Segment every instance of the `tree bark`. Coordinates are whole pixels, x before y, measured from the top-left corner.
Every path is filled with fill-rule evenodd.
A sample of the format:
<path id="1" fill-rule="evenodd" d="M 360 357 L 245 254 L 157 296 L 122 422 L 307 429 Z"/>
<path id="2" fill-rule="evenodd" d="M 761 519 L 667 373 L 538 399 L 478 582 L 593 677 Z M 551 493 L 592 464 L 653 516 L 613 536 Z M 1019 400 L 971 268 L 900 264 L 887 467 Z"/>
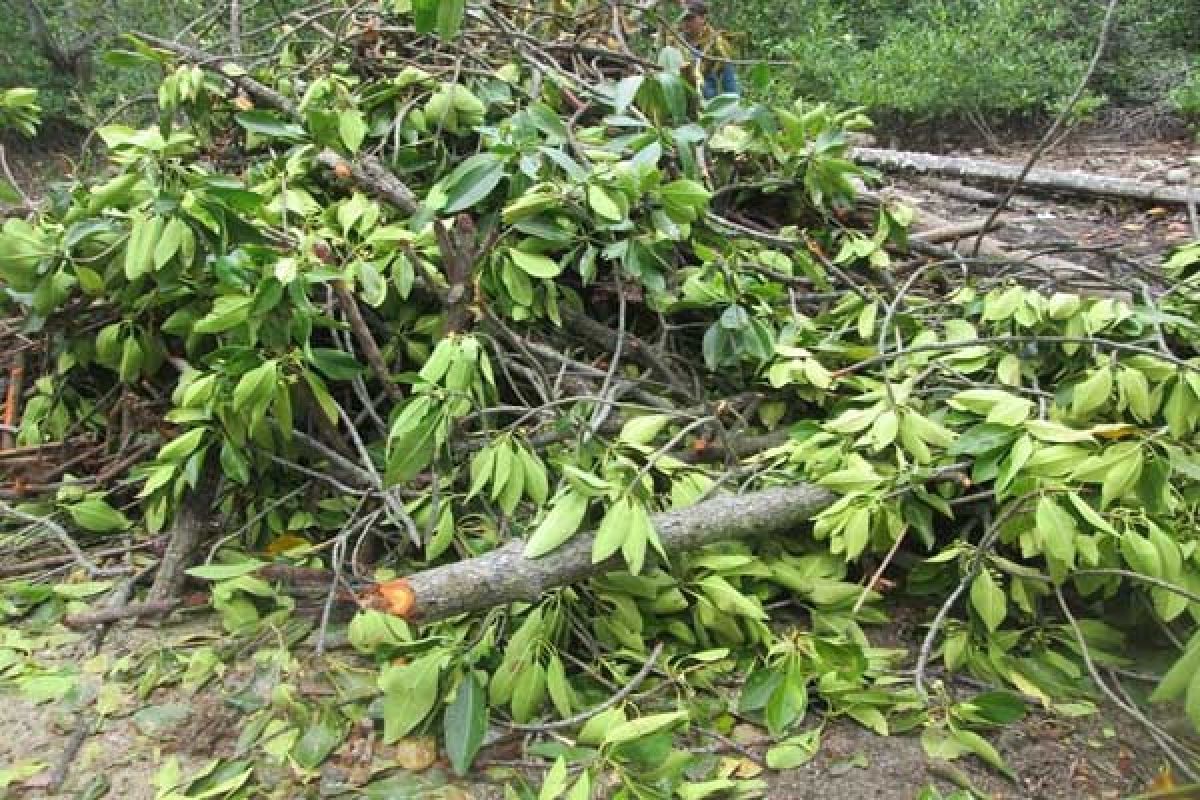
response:
<path id="1" fill-rule="evenodd" d="M 912 238 L 930 244 L 942 244 L 948 242 L 955 242 L 978 234 L 984 230 L 987 220 L 983 219 L 977 219 L 960 223 L 950 224 L 939 227 L 933 227 L 912 231 Z M 993 231 L 1003 227 L 1007 223 L 1002 219 L 996 219 L 988 230 Z"/>
<path id="2" fill-rule="evenodd" d="M 338 280 L 333 282 L 333 288 L 340 304 L 347 316 L 351 328 L 357 339 L 365 357 L 376 377 L 381 383 L 384 390 L 393 401 L 398 402 L 403 401 L 403 394 L 392 379 L 377 343 L 369 328 L 353 293 L 343 280 Z"/>
<path id="3" fill-rule="evenodd" d="M 514 602 L 533 602 L 550 589 L 577 583 L 592 576 L 624 568 L 619 556 L 593 565 L 591 557 L 594 533 L 580 534 L 558 549 L 538 560 L 523 557 L 524 541 L 514 541 L 485 555 L 417 573 L 391 584 L 411 592 L 412 605 L 403 616 L 416 622 L 427 623 Z M 720 541 L 757 536 L 791 534 L 835 501 L 837 496 L 824 489 L 807 484 L 793 487 L 770 489 L 745 495 L 717 497 L 683 510 L 658 514 L 651 518 L 666 553 L 674 555 Z"/>
<path id="4" fill-rule="evenodd" d="M 1190 202 L 1200 202 L 1200 191 L 1194 189 L 1172 188 L 1139 181 L 1076 171 L 1064 171 L 1045 169 L 1032 169 L 1022 182 L 1022 188 L 1062 192 L 1088 196 L 1112 196 L 1160 204 L 1185 205 Z M 856 148 L 850 155 L 856 162 L 886 170 L 951 176 L 960 179 L 1010 183 L 1018 178 L 1022 170 L 1019 166 L 989 161 L 955 157 L 945 157 L 922 153 L 873 148 Z"/>
<path id="5" fill-rule="evenodd" d="M 351 162 L 332 150 L 326 149 L 317 156 L 317 162 L 337 173 L 343 169 L 348 170 L 347 178 L 355 184 L 381 199 L 410 214 L 414 214 L 420 209 L 420 202 L 414 193 L 374 156 L 364 155 Z"/>
<path id="6" fill-rule="evenodd" d="M 173 522 L 168 543 L 153 583 L 147 597 L 147 605 L 177 600 L 181 593 L 192 556 L 207 537 L 222 474 L 214 459 L 209 457 L 201 468 L 199 480 L 195 489 L 185 495 Z"/>

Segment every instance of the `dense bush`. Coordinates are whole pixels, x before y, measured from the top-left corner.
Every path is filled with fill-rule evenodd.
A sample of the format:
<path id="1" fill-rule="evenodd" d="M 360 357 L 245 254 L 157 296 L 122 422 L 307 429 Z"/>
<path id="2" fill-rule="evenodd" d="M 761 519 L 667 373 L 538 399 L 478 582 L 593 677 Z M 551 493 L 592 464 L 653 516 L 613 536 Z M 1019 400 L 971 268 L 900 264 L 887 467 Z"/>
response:
<path id="1" fill-rule="evenodd" d="M 894 114 L 917 119 L 939 119 L 966 114 L 1001 117 L 1053 111 L 1073 89 L 1093 49 L 1103 10 L 1102 4 L 1014 0 L 980 3 L 961 0 L 800 0 L 783 8 L 775 2 L 730 3 L 720 8 L 722 24 L 745 34 L 749 55 L 773 57 L 793 64 L 775 69 L 772 91 L 832 100 L 845 105 L 862 104 L 876 114 Z M 1200 18 L 1200 2 L 1162 8 L 1143 0 L 1130 0 L 1121 9 L 1118 26 L 1094 85 L 1091 103 L 1147 104 L 1164 101 L 1185 78 L 1190 44 Z"/>
<path id="2" fill-rule="evenodd" d="M 170 36 L 194 22 L 197 30 L 222 30 L 227 23 L 224 10 L 198 0 L 181 0 L 165 3 L 154 0 L 128 0 L 118 3 L 101 0 L 0 0 L 3 24 L 0 28 L 0 87 L 25 86 L 37 89 L 47 118 L 89 128 L 126 103 L 143 96 L 152 101 L 163 75 L 153 67 L 131 68 L 129 64 L 116 65 L 106 54 L 121 45 L 120 36 L 135 31 Z M 245 24 L 247 29 L 268 25 L 273 17 L 299 4 L 293 0 L 247 5 Z M 75 70 L 55 62 L 51 52 L 55 48 L 65 52 L 78 48 L 83 53 Z"/>

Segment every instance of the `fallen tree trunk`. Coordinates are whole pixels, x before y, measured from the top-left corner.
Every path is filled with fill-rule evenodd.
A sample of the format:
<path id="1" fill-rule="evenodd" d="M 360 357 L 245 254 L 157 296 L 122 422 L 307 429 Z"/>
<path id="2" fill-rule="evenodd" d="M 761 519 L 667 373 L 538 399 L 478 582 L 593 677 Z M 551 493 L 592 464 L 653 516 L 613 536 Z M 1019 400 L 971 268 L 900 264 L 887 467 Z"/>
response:
<path id="1" fill-rule="evenodd" d="M 378 587 L 390 603 L 387 609 L 415 622 L 427 623 L 514 602 L 533 602 L 550 589 L 580 582 L 588 577 L 624 568 L 619 556 L 594 564 L 591 557 L 594 534 L 580 534 L 552 553 L 534 560 L 523 556 L 525 541 L 517 540 L 484 555 L 414 574 Z M 686 509 L 656 515 L 651 519 L 666 553 L 673 555 L 721 541 L 771 534 L 786 535 L 835 502 L 835 494 L 810 484 L 710 499 Z"/>
<path id="2" fill-rule="evenodd" d="M 1162 204 L 1181 205 L 1200 202 L 1200 191 L 1167 187 L 1139 181 L 1076 171 L 1032 169 L 1022 182 L 1022 188 L 1062 192 L 1088 196 L 1111 196 Z M 872 148 L 856 148 L 850 156 L 859 163 L 885 170 L 951 176 L 955 178 L 1007 183 L 1015 181 L 1021 173 L 1021 166 L 959 157 L 945 157 L 922 153 Z"/>

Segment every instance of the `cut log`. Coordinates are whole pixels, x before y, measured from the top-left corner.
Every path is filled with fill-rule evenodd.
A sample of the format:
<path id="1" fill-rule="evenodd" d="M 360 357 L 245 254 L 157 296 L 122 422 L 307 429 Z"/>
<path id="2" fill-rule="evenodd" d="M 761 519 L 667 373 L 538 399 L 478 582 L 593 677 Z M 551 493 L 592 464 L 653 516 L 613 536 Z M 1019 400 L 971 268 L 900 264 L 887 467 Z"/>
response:
<path id="1" fill-rule="evenodd" d="M 574 584 L 598 574 L 624 569 L 618 556 L 596 564 L 591 561 L 594 534 L 580 534 L 552 553 L 534 560 L 523 556 L 524 541 L 515 541 L 482 556 L 423 571 L 381 586 L 391 603 L 389 610 L 415 622 L 426 623 L 514 602 L 533 602 L 553 588 Z M 671 556 L 717 542 L 747 537 L 798 533 L 801 526 L 837 500 L 835 494 L 810 484 L 711 499 L 686 509 L 654 515 L 652 522 L 666 553 Z M 403 608 L 397 608 L 393 598 L 404 595 Z"/>
<path id="2" fill-rule="evenodd" d="M 1077 171 L 1033 169 L 1022 182 L 1023 189 L 1070 193 L 1079 195 L 1118 197 L 1159 204 L 1186 205 L 1190 202 L 1200 203 L 1200 190 L 1177 187 L 1169 187 L 1133 180 Z M 922 153 L 872 148 L 856 148 L 851 155 L 856 162 L 884 170 L 949 176 L 962 180 L 1008 183 L 1015 181 L 1021 172 L 1021 166 L 967 158 L 938 156 Z"/>

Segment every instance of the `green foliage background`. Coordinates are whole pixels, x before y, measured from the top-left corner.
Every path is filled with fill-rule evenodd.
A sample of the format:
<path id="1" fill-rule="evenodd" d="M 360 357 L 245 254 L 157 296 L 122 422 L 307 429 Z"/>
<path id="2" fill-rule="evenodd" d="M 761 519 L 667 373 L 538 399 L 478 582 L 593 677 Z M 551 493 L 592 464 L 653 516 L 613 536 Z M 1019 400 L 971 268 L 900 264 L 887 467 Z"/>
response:
<path id="1" fill-rule="evenodd" d="M 755 2 L 713 4 L 721 25 L 740 34 L 748 57 L 767 55 L 796 64 L 774 69 L 773 92 L 802 94 L 847 105 L 861 104 L 877 115 L 895 115 L 909 119 L 940 119 L 974 112 L 994 118 L 1051 111 L 1073 89 L 1092 52 L 1104 9 L 1103 3 L 1060 3 L 1043 0 L 916 0 L 799 0 L 795 3 Z M 1118 105 L 1163 104 L 1174 111 L 1195 114 L 1200 104 L 1183 102 L 1195 94 L 1196 31 L 1200 29 L 1200 2 L 1164 4 L 1142 0 L 1127 0 L 1119 8 L 1118 25 L 1095 84 L 1095 93 Z"/>
<path id="2" fill-rule="evenodd" d="M 1090 55 L 1104 4 L 1083 2 L 1058 3 L 1047 0 L 916 0 L 797 0 L 712 3 L 715 20 L 734 34 L 747 58 L 772 57 L 795 65 L 775 68 L 771 92 L 787 96 L 798 94 L 848 105 L 864 104 L 872 113 L 917 120 L 940 119 L 963 114 L 981 114 L 991 118 L 1048 112 L 1069 93 Z M 197 0 L 169 3 L 140 0 L 112 3 L 95 0 L 40 1 L 55 34 L 69 42 L 82 35 L 99 35 L 92 81 L 82 86 L 58 71 L 40 52 L 29 27 L 24 0 L 1 0 L 6 20 L 0 35 L 0 85 L 38 87 L 48 115 L 87 125 L 115 106 L 154 89 L 160 75 L 117 69 L 105 64 L 99 53 L 122 32 L 173 33 L 212 9 Z M 1200 116 L 1200 80 L 1197 76 L 1196 32 L 1200 29 L 1200 1 L 1166 4 L 1142 0 L 1126 0 L 1121 7 L 1117 34 L 1098 78 L 1096 94 L 1118 105 L 1158 104 L 1189 117 Z M 248 29 L 304 4 L 289 0 L 249 5 L 246 22 Z"/>
<path id="3" fill-rule="evenodd" d="M 202 22 L 195 28 L 204 32 L 226 24 L 224 17 L 208 22 L 204 15 L 213 12 L 216 5 L 195 0 L 164 2 L 157 0 L 32 0 L 43 12 L 53 36 L 67 45 L 94 36 L 90 77 L 83 84 L 56 68 L 40 49 L 29 20 L 26 0 L 0 0 L 0 87 L 31 87 L 39 90 L 39 100 L 48 119 L 70 122 L 84 128 L 97 123 L 119 106 L 142 95 L 154 95 L 162 76 L 157 69 L 118 67 L 105 61 L 104 52 L 119 45 L 120 36 L 133 31 L 172 36 L 194 21 Z M 283 14 L 304 4 L 295 0 L 278 0 L 272 3 L 249 3 L 243 25 L 248 29 L 268 23 L 277 14 Z"/>

